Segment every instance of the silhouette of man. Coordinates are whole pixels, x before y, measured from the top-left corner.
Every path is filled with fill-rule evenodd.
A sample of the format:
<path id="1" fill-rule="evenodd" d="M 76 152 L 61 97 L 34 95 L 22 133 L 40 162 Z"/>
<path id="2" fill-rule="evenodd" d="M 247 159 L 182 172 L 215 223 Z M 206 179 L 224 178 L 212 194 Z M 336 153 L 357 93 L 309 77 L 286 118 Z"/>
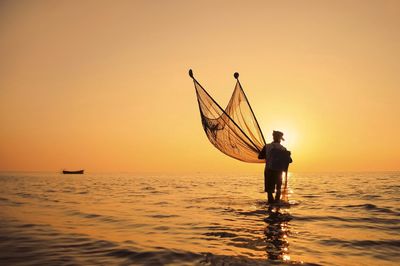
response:
<path id="1" fill-rule="evenodd" d="M 289 163 L 293 162 L 290 156 L 291 153 L 282 145 L 281 146 L 281 141 L 284 140 L 282 132 L 278 131 L 273 131 L 273 142 L 265 145 L 259 154 L 258 159 L 266 159 L 266 164 L 264 174 L 264 184 L 265 192 L 267 192 L 268 198 L 268 203 L 280 202 L 282 180 L 282 175 L 284 171 L 287 171 Z M 273 195 L 276 188 L 275 200 Z"/>

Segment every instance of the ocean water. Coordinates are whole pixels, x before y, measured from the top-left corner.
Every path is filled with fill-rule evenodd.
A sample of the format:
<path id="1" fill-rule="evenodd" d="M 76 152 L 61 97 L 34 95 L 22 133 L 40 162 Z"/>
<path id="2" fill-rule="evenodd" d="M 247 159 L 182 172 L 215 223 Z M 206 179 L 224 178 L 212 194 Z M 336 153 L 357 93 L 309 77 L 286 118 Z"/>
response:
<path id="1" fill-rule="evenodd" d="M 164 175 L 97 174 L 69 175 L 42 173 L 0 173 L 0 265 L 269 265 L 292 264 L 315 265 L 397 265 L 400 261 L 400 172 L 370 173 L 357 173 L 289 174 L 288 202 L 271 208 L 266 205 L 261 168 L 260 175 L 214 175 L 210 174 L 186 175 Z"/>

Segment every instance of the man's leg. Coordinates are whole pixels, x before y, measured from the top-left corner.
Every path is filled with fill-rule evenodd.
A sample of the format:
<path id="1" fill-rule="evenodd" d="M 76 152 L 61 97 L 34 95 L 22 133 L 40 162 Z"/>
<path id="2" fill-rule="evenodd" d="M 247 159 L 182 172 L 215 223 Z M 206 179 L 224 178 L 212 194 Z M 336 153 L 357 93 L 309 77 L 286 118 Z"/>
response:
<path id="1" fill-rule="evenodd" d="M 282 180 L 282 176 L 283 172 L 279 171 L 276 174 L 276 192 L 275 201 L 278 202 L 280 201 L 281 193 Z"/>
<path id="2" fill-rule="evenodd" d="M 268 197 L 268 203 L 273 203 L 274 201 L 273 192 L 272 191 L 268 191 L 267 193 Z"/>
<path id="3" fill-rule="evenodd" d="M 267 195 L 268 203 L 272 203 L 274 202 L 273 191 L 274 193 L 275 184 L 273 176 L 273 172 L 271 170 L 265 169 L 264 175 L 265 179 L 265 192 L 267 192 Z"/>

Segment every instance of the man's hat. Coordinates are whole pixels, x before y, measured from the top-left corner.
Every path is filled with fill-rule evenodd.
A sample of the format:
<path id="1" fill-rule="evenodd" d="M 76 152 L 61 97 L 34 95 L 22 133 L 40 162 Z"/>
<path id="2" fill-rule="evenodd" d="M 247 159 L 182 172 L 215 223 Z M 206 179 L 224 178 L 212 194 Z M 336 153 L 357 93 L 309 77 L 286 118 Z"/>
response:
<path id="1" fill-rule="evenodd" d="M 285 139 L 283 137 L 283 133 L 279 131 L 275 131 L 274 129 L 272 136 L 273 134 L 274 139 L 276 137 L 282 139 L 284 142 Z"/>

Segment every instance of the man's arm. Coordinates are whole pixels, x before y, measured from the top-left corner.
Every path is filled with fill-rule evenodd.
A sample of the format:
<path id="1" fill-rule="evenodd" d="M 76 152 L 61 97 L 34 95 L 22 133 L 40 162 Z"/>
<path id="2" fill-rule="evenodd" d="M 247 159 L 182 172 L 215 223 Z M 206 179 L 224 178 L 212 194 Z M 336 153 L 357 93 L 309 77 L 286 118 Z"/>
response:
<path id="1" fill-rule="evenodd" d="M 264 146 L 260 152 L 258 156 L 258 159 L 265 159 L 266 157 L 266 146 Z"/>

